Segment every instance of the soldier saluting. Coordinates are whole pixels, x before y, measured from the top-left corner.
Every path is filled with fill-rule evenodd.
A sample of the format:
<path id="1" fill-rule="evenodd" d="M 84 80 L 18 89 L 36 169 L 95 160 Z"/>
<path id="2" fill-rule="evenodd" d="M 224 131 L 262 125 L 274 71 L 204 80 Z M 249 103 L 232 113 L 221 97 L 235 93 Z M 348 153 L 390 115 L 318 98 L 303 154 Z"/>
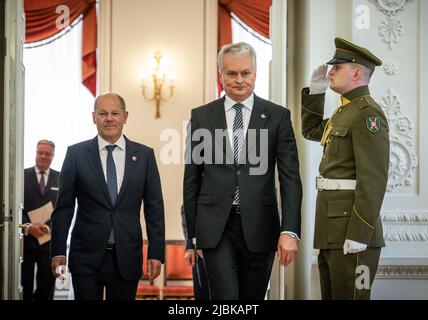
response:
<path id="1" fill-rule="evenodd" d="M 314 247 L 320 250 L 318 258 L 322 299 L 370 299 L 370 292 L 384 242 L 380 211 L 387 183 L 389 162 L 389 137 L 387 120 L 381 108 L 370 95 L 368 85 L 376 66 L 380 66 L 383 62 L 368 50 L 341 38 L 335 38 L 336 51 L 332 60 L 326 63 L 333 66 L 327 76 L 327 65 L 320 65 L 312 74 L 310 87 L 302 89 L 302 134 L 307 139 L 322 142 L 323 154 L 319 169 L 320 175 L 316 180 L 317 196 Z M 341 104 L 329 118 L 324 119 L 325 93 L 330 84 L 331 89 L 341 95 Z M 364 272 L 365 279 L 359 277 Z"/>

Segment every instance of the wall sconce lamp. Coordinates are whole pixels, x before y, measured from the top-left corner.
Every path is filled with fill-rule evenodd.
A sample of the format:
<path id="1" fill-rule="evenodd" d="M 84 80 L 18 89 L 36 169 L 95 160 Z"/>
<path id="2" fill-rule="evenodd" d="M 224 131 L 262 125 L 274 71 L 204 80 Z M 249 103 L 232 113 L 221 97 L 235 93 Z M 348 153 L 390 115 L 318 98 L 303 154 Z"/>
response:
<path id="1" fill-rule="evenodd" d="M 161 60 L 162 56 L 160 52 L 156 51 L 154 55 L 154 64 L 151 69 L 152 69 L 149 75 L 148 75 L 141 69 L 142 87 L 142 94 L 145 99 L 149 101 L 155 101 L 156 111 L 155 118 L 160 118 L 160 105 L 161 101 L 166 101 L 170 99 L 174 94 L 174 90 L 175 72 L 171 69 L 167 74 L 165 67 L 165 59 Z M 150 78 L 151 78 L 153 85 L 153 94 L 149 97 L 146 92 Z M 169 90 L 169 96 L 166 97 L 162 94 L 166 94 L 161 90 L 168 84 Z"/>

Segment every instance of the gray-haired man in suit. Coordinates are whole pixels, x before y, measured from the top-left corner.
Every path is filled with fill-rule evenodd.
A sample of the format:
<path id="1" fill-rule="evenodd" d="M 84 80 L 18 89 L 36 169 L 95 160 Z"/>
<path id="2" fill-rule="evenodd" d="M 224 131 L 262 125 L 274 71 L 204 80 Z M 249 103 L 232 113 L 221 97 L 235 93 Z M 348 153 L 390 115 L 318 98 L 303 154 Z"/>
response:
<path id="1" fill-rule="evenodd" d="M 50 241 L 38 241 L 45 236 L 50 234 L 50 227 L 51 221 L 41 222 L 32 222 L 28 212 L 39 208 L 51 202 L 53 207 L 56 201 L 58 190 L 59 172 L 50 167 L 54 156 L 55 148 L 55 143 L 48 140 L 41 140 L 37 143 L 36 158 L 36 163 L 34 167 L 26 168 L 24 172 L 24 206 L 22 220 L 27 224 L 24 234 L 24 253 L 22 267 L 23 300 L 52 300 L 54 295 L 55 279 L 50 270 Z M 35 265 L 37 265 L 36 282 L 36 290 L 34 290 L 34 285 Z"/>
<path id="2" fill-rule="evenodd" d="M 297 244 L 300 234 L 300 221 L 302 192 L 296 144 L 289 111 L 253 94 L 256 77 L 256 55 L 254 49 L 245 42 L 223 46 L 218 57 L 218 71 L 227 96 L 192 110 L 184 178 L 184 206 L 189 238 L 195 238 L 197 248 L 202 249 L 210 288 L 211 299 L 264 299 L 270 275 L 275 251 L 278 250 L 280 262 L 286 265 L 292 261 L 297 252 Z M 275 191 L 275 170 L 277 166 L 280 185 L 281 218 L 278 214 L 278 206 Z"/>

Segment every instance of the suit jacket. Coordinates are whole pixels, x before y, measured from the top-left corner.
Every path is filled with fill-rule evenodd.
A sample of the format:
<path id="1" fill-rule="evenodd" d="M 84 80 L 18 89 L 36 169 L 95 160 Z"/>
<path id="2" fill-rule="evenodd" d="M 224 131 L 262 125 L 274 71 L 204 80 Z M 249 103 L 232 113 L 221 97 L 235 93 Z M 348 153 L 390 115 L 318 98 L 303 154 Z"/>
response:
<path id="1" fill-rule="evenodd" d="M 66 248 L 67 236 L 74 213 L 76 198 L 78 204 L 74 226 L 71 235 L 71 240 L 69 256 L 69 268 L 72 274 L 93 275 L 101 263 L 105 252 L 110 231 L 113 225 L 115 233 L 115 250 L 120 272 L 123 277 L 128 280 L 135 280 L 140 278 L 142 270 L 142 232 L 140 222 L 140 215 L 141 205 L 144 200 L 144 213 L 149 244 L 148 253 L 148 259 L 157 259 L 164 262 L 165 233 L 164 224 L 164 209 L 160 178 L 153 150 L 146 146 L 126 139 L 126 154 L 124 178 L 115 203 L 112 204 L 102 168 L 99 151 L 97 138 L 69 146 L 63 165 L 60 177 L 60 189 L 56 206 L 52 218 L 53 226 L 52 230 L 51 253 L 53 257 L 66 254 Z"/>
<path id="2" fill-rule="evenodd" d="M 246 137 L 245 147 L 246 153 L 244 163 L 236 165 L 233 162 L 233 154 L 228 135 L 215 135 L 216 129 L 227 130 L 224 106 L 224 97 L 205 105 L 192 110 L 190 123 L 192 136 L 197 135 L 199 129 L 206 129 L 214 138 L 211 144 L 209 139 L 191 142 L 186 149 L 186 161 L 184 177 L 184 205 L 189 239 L 196 237 L 198 249 L 215 248 L 222 235 L 232 206 L 236 185 L 239 185 L 241 211 L 241 221 L 245 240 L 250 252 L 267 252 L 276 250 L 280 231 L 292 231 L 300 236 L 302 186 L 300 179 L 297 149 L 289 110 L 254 95 L 254 104 Z M 254 153 L 262 157 L 267 169 L 263 174 L 255 174 L 249 171 L 261 166 L 250 159 Z M 278 212 L 278 207 L 275 189 L 275 169 L 277 165 L 280 185 L 281 221 Z M 203 145 L 203 155 L 207 157 L 200 163 L 189 157 L 190 153 L 198 152 Z M 263 140 L 261 129 L 266 129 L 263 134 L 267 134 L 267 141 Z M 252 138 L 250 132 L 255 133 Z M 186 139 L 190 140 L 190 133 Z"/>
<path id="3" fill-rule="evenodd" d="M 28 212 L 38 208 L 50 202 L 55 206 L 58 190 L 59 172 L 50 168 L 46 187 L 45 188 L 45 193 L 41 194 L 36 172 L 34 167 L 24 169 L 24 206 L 22 220 L 23 223 L 30 223 Z M 31 235 L 28 235 L 24 237 L 24 250 L 33 250 L 38 249 L 44 251 L 49 252 L 50 248 L 50 241 L 40 246 L 36 238 Z M 50 226 L 51 222 L 50 220 L 45 223 Z"/>
<path id="4" fill-rule="evenodd" d="M 384 240 L 380 212 L 387 184 L 389 163 L 389 134 L 388 123 L 384 113 L 379 105 L 370 97 L 368 86 L 362 86 L 343 95 L 351 101 L 332 116 L 333 127 L 331 131 L 330 142 L 325 146 L 322 160 L 319 168 L 321 176 L 332 179 L 346 179 L 357 180 L 356 190 L 326 190 L 318 192 L 317 200 L 314 242 L 314 247 L 321 249 L 342 249 L 345 239 L 349 239 L 366 244 L 370 247 L 381 247 L 385 245 Z M 309 94 L 309 88 L 304 88 L 302 92 L 302 133 L 305 138 L 316 141 L 320 141 L 328 119 L 323 119 L 325 94 Z M 379 126 L 376 130 L 371 129 L 370 119 L 374 120 Z"/>

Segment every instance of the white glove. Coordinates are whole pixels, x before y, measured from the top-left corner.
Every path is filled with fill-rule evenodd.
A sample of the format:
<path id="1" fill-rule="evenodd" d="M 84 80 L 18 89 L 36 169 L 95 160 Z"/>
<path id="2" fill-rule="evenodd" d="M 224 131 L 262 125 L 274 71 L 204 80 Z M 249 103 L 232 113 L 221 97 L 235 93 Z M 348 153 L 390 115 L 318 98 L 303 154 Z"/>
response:
<path id="1" fill-rule="evenodd" d="M 311 79 L 309 89 L 310 87 L 310 94 L 318 94 L 325 93 L 327 90 L 329 86 L 329 80 L 327 77 L 327 72 L 328 66 L 325 64 L 319 66 L 313 71 Z"/>
<path id="2" fill-rule="evenodd" d="M 345 255 L 349 253 L 356 253 L 364 251 L 367 249 L 367 245 L 362 243 L 361 243 L 351 240 L 346 239 L 344 243 L 343 250 L 343 251 Z"/>

